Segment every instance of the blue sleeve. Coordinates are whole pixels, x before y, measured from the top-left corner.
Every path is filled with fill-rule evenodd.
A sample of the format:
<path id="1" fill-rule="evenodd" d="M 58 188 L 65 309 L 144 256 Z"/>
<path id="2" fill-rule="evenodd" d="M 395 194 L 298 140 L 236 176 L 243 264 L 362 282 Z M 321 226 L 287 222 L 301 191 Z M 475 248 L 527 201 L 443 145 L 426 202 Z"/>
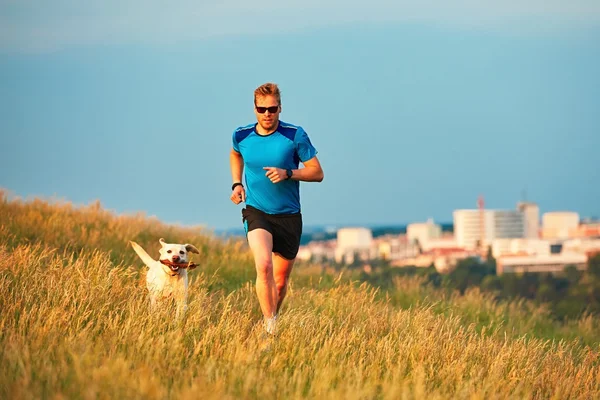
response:
<path id="1" fill-rule="evenodd" d="M 238 143 L 236 135 L 237 131 L 237 130 L 233 132 L 232 138 L 232 142 L 233 148 L 236 152 L 240 153 L 239 147 L 239 143 Z"/>
<path id="2" fill-rule="evenodd" d="M 304 130 L 300 127 L 299 127 L 295 136 L 294 145 L 295 143 L 297 153 L 300 159 L 300 161 L 304 162 L 309 160 L 313 158 L 317 154 L 317 150 L 315 148 L 312 144 L 308 136 Z"/>

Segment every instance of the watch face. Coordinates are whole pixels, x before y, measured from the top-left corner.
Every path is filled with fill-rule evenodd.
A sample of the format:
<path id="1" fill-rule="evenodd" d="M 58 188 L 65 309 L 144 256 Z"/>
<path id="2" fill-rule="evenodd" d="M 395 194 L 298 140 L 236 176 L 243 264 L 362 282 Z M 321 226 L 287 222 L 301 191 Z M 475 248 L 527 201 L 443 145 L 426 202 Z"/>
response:
<path id="1" fill-rule="evenodd" d="M 292 171 L 293 170 L 289 169 L 285 172 L 287 172 L 287 177 L 288 179 L 292 177 Z"/>

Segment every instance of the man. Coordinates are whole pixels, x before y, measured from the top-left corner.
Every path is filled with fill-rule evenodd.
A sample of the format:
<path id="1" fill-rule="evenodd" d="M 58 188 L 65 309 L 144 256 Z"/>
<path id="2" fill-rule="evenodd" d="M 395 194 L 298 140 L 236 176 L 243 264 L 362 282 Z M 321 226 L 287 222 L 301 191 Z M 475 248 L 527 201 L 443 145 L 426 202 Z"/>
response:
<path id="1" fill-rule="evenodd" d="M 254 91 L 254 111 L 258 122 L 236 129 L 233 134 L 233 148 L 230 153 L 230 167 L 233 181 L 231 199 L 235 205 L 245 201 L 246 206 L 241 212 L 249 246 L 254 257 L 257 274 L 256 291 L 263 315 L 267 333 L 274 334 L 277 314 L 285 297 L 289 278 L 299 247 L 302 230 L 302 220 L 299 195 L 299 181 L 322 182 L 324 175 L 314 148 L 302 127 L 280 121 L 281 105 L 280 91 L 276 84 L 266 82 Z M 246 186 L 241 183 L 243 172 Z M 298 168 L 301 161 L 304 168 Z"/>

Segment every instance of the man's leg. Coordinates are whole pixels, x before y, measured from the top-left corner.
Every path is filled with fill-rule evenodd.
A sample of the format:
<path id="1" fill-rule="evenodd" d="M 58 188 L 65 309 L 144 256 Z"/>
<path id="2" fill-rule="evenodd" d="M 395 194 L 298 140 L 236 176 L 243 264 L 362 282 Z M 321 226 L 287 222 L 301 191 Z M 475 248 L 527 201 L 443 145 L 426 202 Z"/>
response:
<path id="1" fill-rule="evenodd" d="M 247 235 L 249 246 L 253 254 L 257 273 L 256 284 L 256 290 L 259 303 L 265 319 L 270 319 L 276 314 L 277 306 L 277 292 L 273 272 L 273 266 L 272 253 L 273 241 L 271 233 L 261 228 L 249 231 Z"/>
<path id="2" fill-rule="evenodd" d="M 275 283 L 277 291 L 277 307 L 276 309 L 278 313 L 287 292 L 287 287 L 289 279 L 293 266 L 295 259 L 296 258 L 289 260 L 283 257 L 278 253 L 273 253 L 273 270 Z"/>

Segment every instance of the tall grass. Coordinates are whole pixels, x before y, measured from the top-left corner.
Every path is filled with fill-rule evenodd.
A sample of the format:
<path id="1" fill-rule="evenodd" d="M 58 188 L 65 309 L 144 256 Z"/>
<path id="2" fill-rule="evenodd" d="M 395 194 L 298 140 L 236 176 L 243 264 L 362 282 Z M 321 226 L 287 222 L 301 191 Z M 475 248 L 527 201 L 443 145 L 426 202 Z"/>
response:
<path id="1" fill-rule="evenodd" d="M 202 230 L 169 226 L 141 216 L 115 216 L 95 206 L 78 208 L 66 204 L 52 205 L 42 201 L 14 202 L 3 199 L 0 208 L 0 398 L 59 398 L 78 399 L 97 398 L 192 399 L 203 398 L 346 398 L 350 399 L 443 398 L 600 398 L 600 365 L 597 321 L 583 318 L 566 327 L 547 322 L 545 311 L 526 302 L 498 303 L 474 290 L 461 297 L 437 291 L 416 280 L 397 280 L 394 291 L 385 294 L 367 285 L 353 282 L 351 272 L 325 271 L 318 266 L 296 268 L 275 339 L 263 338 L 260 313 L 253 286 L 252 260 L 243 241 L 224 241 Z M 141 265 L 126 242 L 135 239 L 151 253 L 158 237 L 199 245 L 204 250 L 190 285 L 190 308 L 181 322 L 174 321 L 174 308 L 167 306 L 152 314 L 148 309 Z M 543 339 L 535 330 L 555 329 L 557 339 Z M 27 222 L 30 215 L 41 215 L 34 225 Z"/>
<path id="2" fill-rule="evenodd" d="M 139 213 L 132 215 L 118 215 L 102 208 L 99 202 L 84 206 L 74 206 L 71 202 L 58 201 L 52 202 L 36 199 L 26 202 L 19 200 L 9 200 L 7 194 L 0 190 L 0 244 L 10 249 L 23 244 L 40 244 L 76 257 L 85 250 L 105 251 L 114 264 L 141 265 L 140 261 L 129 245 L 129 241 L 134 241 L 143 246 L 150 255 L 158 257 L 159 244 L 158 239 L 162 237 L 168 242 L 179 243 L 192 243 L 203 253 L 193 258 L 195 262 L 202 264 L 205 272 L 220 273 L 212 284 L 219 288 L 232 289 L 252 279 L 254 271 L 252 259 L 244 241 L 219 238 L 202 227 L 185 227 L 163 224 L 155 218 Z"/>

